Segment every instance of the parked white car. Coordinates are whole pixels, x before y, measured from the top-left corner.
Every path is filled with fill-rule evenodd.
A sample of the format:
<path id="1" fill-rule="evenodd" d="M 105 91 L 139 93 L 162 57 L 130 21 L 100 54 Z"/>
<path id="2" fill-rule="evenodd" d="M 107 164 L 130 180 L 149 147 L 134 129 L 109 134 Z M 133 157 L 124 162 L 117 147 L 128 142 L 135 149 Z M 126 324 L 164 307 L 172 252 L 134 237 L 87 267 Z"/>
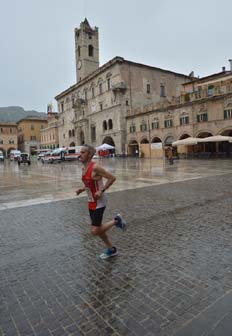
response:
<path id="1" fill-rule="evenodd" d="M 2 151 L 0 151 L 0 161 L 4 161 L 4 155 Z"/>

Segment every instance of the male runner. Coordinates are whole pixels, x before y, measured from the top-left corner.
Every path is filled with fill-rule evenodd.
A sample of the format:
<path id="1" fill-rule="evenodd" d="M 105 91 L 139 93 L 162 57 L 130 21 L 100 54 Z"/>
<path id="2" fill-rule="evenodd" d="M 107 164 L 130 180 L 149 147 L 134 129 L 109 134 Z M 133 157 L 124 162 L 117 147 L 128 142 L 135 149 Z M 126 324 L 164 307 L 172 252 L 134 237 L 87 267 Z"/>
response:
<path id="1" fill-rule="evenodd" d="M 91 233 L 100 237 L 106 245 L 106 249 L 104 251 L 100 256 L 103 260 L 117 255 L 117 250 L 115 246 L 114 247 L 105 232 L 114 226 L 125 230 L 125 223 L 119 213 L 114 219 L 102 225 L 102 220 L 104 211 L 106 206 L 106 199 L 105 190 L 107 189 L 115 182 L 116 178 L 112 174 L 107 171 L 101 166 L 92 161 L 92 157 L 93 157 L 95 153 L 95 149 L 91 146 L 87 145 L 83 145 L 81 149 L 80 156 L 79 160 L 83 163 L 82 174 L 82 180 L 84 184 L 83 188 L 77 190 L 76 193 L 78 195 L 86 190 L 88 197 L 88 204 L 89 212 L 92 224 L 91 229 Z M 107 179 L 106 180 L 105 185 L 103 182 L 103 178 Z"/>

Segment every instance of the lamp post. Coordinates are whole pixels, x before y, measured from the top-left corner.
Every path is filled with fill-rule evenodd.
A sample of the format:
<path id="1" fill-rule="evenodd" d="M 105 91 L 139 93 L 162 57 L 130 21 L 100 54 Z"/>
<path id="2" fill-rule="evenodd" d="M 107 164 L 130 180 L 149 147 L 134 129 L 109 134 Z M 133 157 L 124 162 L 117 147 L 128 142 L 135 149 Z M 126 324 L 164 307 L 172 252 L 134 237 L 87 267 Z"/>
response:
<path id="1" fill-rule="evenodd" d="M 147 115 L 148 123 L 148 129 L 149 143 L 149 156 L 151 160 L 151 136 L 150 121 L 149 114 Z"/>

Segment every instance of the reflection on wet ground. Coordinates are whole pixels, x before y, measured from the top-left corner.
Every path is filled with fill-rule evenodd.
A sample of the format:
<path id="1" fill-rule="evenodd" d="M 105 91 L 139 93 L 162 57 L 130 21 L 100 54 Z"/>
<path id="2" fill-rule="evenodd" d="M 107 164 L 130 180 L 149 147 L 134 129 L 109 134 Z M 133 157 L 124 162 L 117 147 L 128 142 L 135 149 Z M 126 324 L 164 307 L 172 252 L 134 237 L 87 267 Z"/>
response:
<path id="1" fill-rule="evenodd" d="M 31 166 L 23 165 L 18 167 L 17 163 L 8 161 L 0 164 L 0 210 L 3 209 L 32 204 L 45 203 L 58 200 L 75 198 L 75 191 L 77 187 L 81 185 L 81 170 L 82 164 L 79 162 L 71 162 L 56 164 L 43 164 L 34 160 Z M 173 165 L 169 165 L 165 160 L 130 158 L 118 159 L 120 158 L 109 158 L 107 159 L 101 159 L 100 163 L 117 177 L 116 183 L 111 187 L 110 192 L 132 189 L 153 185 L 168 183 L 210 176 L 225 174 L 231 172 L 231 160 L 176 160 Z"/>

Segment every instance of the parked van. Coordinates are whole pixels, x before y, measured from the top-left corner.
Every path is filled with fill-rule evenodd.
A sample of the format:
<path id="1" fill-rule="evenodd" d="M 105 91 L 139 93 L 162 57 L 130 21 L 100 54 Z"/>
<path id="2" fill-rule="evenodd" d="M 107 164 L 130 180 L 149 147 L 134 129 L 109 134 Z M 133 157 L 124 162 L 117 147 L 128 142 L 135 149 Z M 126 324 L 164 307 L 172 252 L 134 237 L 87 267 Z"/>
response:
<path id="1" fill-rule="evenodd" d="M 64 161 L 65 160 L 66 148 L 57 148 L 53 150 L 50 157 L 50 161 L 49 162 L 51 163 Z"/>
<path id="2" fill-rule="evenodd" d="M 0 149 L 0 161 L 4 161 L 4 155 L 2 151 Z"/>
<path id="3" fill-rule="evenodd" d="M 19 150 L 11 150 L 10 153 L 9 157 L 11 161 L 18 161 L 19 156 L 20 158 L 21 151 Z"/>
<path id="4" fill-rule="evenodd" d="M 65 160 L 70 160 L 68 161 L 74 160 L 78 160 L 80 156 L 80 153 L 82 146 L 77 146 L 73 147 L 70 147 L 66 148 L 65 156 Z"/>

